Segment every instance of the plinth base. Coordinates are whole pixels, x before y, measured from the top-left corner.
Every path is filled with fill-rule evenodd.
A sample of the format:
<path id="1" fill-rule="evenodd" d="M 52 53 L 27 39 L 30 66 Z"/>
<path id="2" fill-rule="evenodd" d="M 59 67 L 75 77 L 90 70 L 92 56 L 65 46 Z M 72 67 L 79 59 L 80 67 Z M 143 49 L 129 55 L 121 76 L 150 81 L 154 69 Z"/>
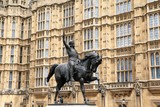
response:
<path id="1" fill-rule="evenodd" d="M 48 106 L 46 107 L 98 107 L 94 104 L 48 104 Z"/>

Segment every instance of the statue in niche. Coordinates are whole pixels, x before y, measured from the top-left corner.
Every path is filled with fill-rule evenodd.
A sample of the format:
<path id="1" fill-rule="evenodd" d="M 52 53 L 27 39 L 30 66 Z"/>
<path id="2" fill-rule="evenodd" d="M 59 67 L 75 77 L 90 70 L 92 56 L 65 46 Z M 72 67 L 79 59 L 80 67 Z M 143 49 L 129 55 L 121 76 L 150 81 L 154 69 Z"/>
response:
<path id="1" fill-rule="evenodd" d="M 137 78 L 136 81 L 134 84 L 135 92 L 136 92 L 136 96 L 140 96 L 140 90 L 141 86 Z"/>

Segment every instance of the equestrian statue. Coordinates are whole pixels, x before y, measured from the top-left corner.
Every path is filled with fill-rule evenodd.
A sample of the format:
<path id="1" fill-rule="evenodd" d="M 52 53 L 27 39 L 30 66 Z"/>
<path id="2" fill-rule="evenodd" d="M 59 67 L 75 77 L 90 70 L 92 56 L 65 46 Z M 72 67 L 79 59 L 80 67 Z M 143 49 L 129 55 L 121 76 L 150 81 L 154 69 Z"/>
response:
<path id="1" fill-rule="evenodd" d="M 102 61 L 102 57 L 100 56 L 95 52 L 91 52 L 85 55 L 86 56 L 82 59 L 79 59 L 78 54 L 78 53 L 75 48 L 74 41 L 70 41 L 68 46 L 64 38 L 65 36 L 64 32 L 63 34 L 63 43 L 65 46 L 68 56 L 68 62 L 60 64 L 55 64 L 51 66 L 47 79 L 47 81 L 48 83 L 53 74 L 55 74 L 55 79 L 57 84 L 56 88 L 56 92 L 54 100 L 55 103 L 58 95 L 61 97 L 60 92 L 61 86 L 62 88 L 64 84 L 70 81 L 71 81 L 71 86 L 73 81 L 78 81 L 80 83 L 80 87 L 83 95 L 84 101 L 86 104 L 87 102 L 85 95 L 85 90 L 84 83 L 89 83 L 96 80 L 98 81 L 98 85 L 100 89 L 99 79 L 97 77 L 93 77 L 93 73 L 96 73 L 98 67 L 101 63 Z"/>

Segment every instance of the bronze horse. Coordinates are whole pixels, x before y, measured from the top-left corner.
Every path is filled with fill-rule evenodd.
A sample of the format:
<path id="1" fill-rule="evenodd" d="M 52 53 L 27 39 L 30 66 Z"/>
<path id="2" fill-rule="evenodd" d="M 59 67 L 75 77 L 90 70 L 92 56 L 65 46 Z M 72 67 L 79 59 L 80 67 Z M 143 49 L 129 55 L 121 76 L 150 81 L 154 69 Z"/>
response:
<path id="1" fill-rule="evenodd" d="M 100 86 L 99 83 L 99 79 L 97 77 L 93 77 L 93 72 L 94 74 L 97 70 L 97 67 L 101 64 L 102 60 L 102 57 L 100 56 L 95 52 L 91 52 L 87 54 L 84 59 L 82 59 L 79 63 L 78 61 L 76 65 L 75 63 L 74 69 L 74 73 L 73 77 L 75 81 L 79 81 L 80 85 L 84 100 L 85 103 L 87 103 L 87 101 L 85 95 L 85 90 L 84 83 L 89 83 L 89 82 L 97 80 L 98 82 L 98 86 Z M 54 64 L 50 69 L 50 71 L 47 78 L 47 82 L 49 82 L 49 80 L 55 72 L 55 77 L 57 85 L 56 88 L 56 92 L 54 100 L 56 102 L 57 95 L 58 95 L 62 86 L 67 82 L 69 82 L 68 75 L 69 77 L 69 72 L 68 63 L 65 63 L 61 64 Z M 61 95 L 60 96 L 61 98 Z"/>

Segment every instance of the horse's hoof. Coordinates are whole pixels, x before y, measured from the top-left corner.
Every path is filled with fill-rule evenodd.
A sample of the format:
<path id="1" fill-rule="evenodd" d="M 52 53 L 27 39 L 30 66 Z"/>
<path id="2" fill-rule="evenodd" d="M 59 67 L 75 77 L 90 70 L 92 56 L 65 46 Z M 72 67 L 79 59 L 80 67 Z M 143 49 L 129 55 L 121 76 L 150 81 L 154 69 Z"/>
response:
<path id="1" fill-rule="evenodd" d="M 87 104 L 88 104 L 89 100 L 84 100 L 84 103 Z"/>
<path id="2" fill-rule="evenodd" d="M 87 101 L 84 101 L 85 104 L 87 104 Z"/>

